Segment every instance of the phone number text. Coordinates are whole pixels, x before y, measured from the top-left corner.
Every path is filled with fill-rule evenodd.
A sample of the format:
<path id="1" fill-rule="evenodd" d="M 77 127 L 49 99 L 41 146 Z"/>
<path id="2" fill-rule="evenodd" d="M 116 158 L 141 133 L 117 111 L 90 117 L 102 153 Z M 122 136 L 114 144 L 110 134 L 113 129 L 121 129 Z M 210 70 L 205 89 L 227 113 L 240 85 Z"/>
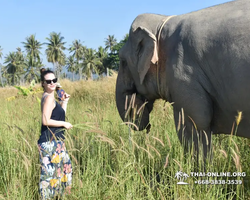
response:
<path id="1" fill-rule="evenodd" d="M 200 184 L 198 185 L 202 184 L 206 184 L 205 185 L 209 184 L 214 185 L 219 184 L 223 185 L 224 184 L 229 184 L 227 185 L 232 184 L 238 185 L 242 184 L 242 180 L 199 180 L 194 182 L 196 183 L 194 184 Z"/>

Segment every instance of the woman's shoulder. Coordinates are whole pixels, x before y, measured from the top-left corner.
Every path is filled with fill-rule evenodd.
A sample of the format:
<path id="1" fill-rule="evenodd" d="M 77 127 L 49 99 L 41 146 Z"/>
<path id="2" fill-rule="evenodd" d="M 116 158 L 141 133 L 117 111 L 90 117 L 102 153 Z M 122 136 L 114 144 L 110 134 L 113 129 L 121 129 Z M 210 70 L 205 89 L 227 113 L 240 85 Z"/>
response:
<path id="1" fill-rule="evenodd" d="M 56 106 L 56 102 L 53 96 L 49 95 L 45 95 L 42 97 L 41 104 L 41 109 L 43 113 L 44 106 L 48 107 L 46 108 L 54 109 Z"/>
<path id="2" fill-rule="evenodd" d="M 42 102 L 46 103 L 45 102 L 47 103 L 48 101 L 48 103 L 53 102 L 55 101 L 54 97 L 48 94 L 44 94 L 42 97 Z"/>

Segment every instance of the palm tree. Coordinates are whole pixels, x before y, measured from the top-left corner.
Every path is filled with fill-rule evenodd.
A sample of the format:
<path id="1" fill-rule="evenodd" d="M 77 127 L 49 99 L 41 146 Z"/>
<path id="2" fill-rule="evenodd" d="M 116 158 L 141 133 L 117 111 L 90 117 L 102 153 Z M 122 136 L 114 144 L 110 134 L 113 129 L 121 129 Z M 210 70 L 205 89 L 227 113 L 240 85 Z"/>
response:
<path id="1" fill-rule="evenodd" d="M 0 59 L 1 59 L 3 54 L 2 51 L 3 50 L 0 45 Z"/>
<path id="2" fill-rule="evenodd" d="M 106 38 L 105 43 L 105 49 L 109 49 L 110 53 L 112 52 L 113 47 L 117 44 L 117 40 L 115 39 L 114 35 L 108 35 L 108 38 Z M 109 69 L 107 66 L 107 76 L 109 76 Z"/>
<path id="3" fill-rule="evenodd" d="M 15 48 L 18 50 L 16 52 L 18 56 L 22 56 L 23 54 L 23 53 L 20 47 Z"/>
<path id="4" fill-rule="evenodd" d="M 34 79 L 38 82 L 39 76 L 39 67 L 40 69 L 43 65 L 40 60 L 40 53 L 41 55 L 40 49 L 42 49 L 42 46 L 43 44 L 39 42 L 35 39 L 35 35 L 31 35 L 28 37 L 26 37 L 26 42 L 22 42 L 27 53 L 27 57 L 28 59 L 26 63 L 27 67 L 27 71 L 25 75 L 25 79 L 30 82 L 33 78 Z"/>
<path id="5" fill-rule="evenodd" d="M 105 67 L 105 60 L 107 59 L 108 55 L 107 51 L 101 46 L 99 46 L 96 55 L 99 59 L 101 63 L 100 67 L 99 65 L 98 68 L 100 73 L 102 73 L 106 71 L 104 70 L 108 67 L 107 66 Z"/>
<path id="6" fill-rule="evenodd" d="M 41 52 L 39 51 L 43 48 L 42 47 L 43 44 L 42 44 L 35 39 L 35 35 L 31 35 L 28 37 L 26 37 L 26 42 L 22 42 L 24 45 L 24 47 L 26 51 L 28 56 L 30 56 L 30 58 L 36 61 L 36 60 L 40 61 L 40 56 Z"/>
<path id="7" fill-rule="evenodd" d="M 117 44 L 117 40 L 115 39 L 114 35 L 108 35 L 108 38 L 106 38 L 105 43 L 105 49 L 109 49 L 111 53 L 113 47 Z"/>
<path id="8" fill-rule="evenodd" d="M 73 55 L 71 55 L 67 58 L 66 63 L 66 67 L 69 72 L 73 72 L 71 73 L 73 74 L 72 81 L 74 81 L 74 75 L 76 70 L 77 64 L 75 60 Z"/>
<path id="9" fill-rule="evenodd" d="M 26 72 L 24 77 L 26 81 L 31 82 L 34 78 L 37 83 L 39 80 L 40 68 L 44 67 L 44 66 L 40 60 L 35 61 L 31 56 L 27 56 L 27 58 L 25 62 L 25 64 L 27 68 Z M 34 66 L 36 67 L 33 67 Z"/>
<path id="10" fill-rule="evenodd" d="M 9 84 L 11 84 L 11 79 L 10 74 L 7 73 L 7 67 L 2 65 L 1 74 L 2 72 L 2 77 L 6 79 L 6 83 Z"/>
<path id="11" fill-rule="evenodd" d="M 80 40 L 76 40 L 72 42 L 72 44 L 69 49 L 70 53 L 74 52 L 73 53 L 73 55 L 76 60 L 76 67 L 78 68 L 80 77 L 80 81 L 82 78 L 82 69 L 80 64 L 79 61 L 84 59 L 84 53 L 86 49 L 87 48 L 83 46 Z"/>
<path id="12" fill-rule="evenodd" d="M 8 73 L 11 78 L 11 82 L 13 86 L 14 85 L 16 84 L 19 79 L 20 81 L 21 76 L 24 72 L 25 67 L 24 58 L 23 54 L 22 53 L 20 48 L 19 47 L 17 52 L 10 52 L 5 58 L 5 62 L 3 63 L 8 65 L 6 65 L 6 69 L 7 75 Z"/>
<path id="13" fill-rule="evenodd" d="M 86 50 L 85 54 L 85 58 L 83 62 L 83 70 L 87 77 L 87 78 L 91 78 L 92 79 L 92 74 L 94 71 L 97 75 L 98 73 L 97 65 L 101 65 L 100 59 L 95 55 L 95 51 L 91 48 L 90 48 Z"/>
<path id="14" fill-rule="evenodd" d="M 1 84 L 3 88 L 2 74 L 2 66 L 0 62 L 0 72 Z M 2 54 L 3 56 L 2 50 L 3 50 L 0 45 L 0 59 L 2 59 Z"/>
<path id="15" fill-rule="evenodd" d="M 46 54 L 48 62 L 52 62 L 53 64 L 55 73 L 58 78 L 59 78 L 60 70 L 61 66 L 65 63 L 65 55 L 63 51 L 65 48 L 64 46 L 66 42 L 63 42 L 64 38 L 64 37 L 61 36 L 61 33 L 57 33 L 54 32 L 50 33 L 50 37 L 45 39 L 48 40 L 48 43 L 44 43 L 47 45 Z"/>

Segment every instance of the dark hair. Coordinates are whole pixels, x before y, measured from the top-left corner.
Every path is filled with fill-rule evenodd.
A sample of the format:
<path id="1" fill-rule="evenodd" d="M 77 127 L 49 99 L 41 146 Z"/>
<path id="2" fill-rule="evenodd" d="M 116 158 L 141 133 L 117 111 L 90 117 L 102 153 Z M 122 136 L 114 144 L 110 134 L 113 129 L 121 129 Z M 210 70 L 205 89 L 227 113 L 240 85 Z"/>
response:
<path id="1" fill-rule="evenodd" d="M 43 67 L 40 71 L 41 75 L 40 78 L 41 76 L 41 83 L 42 85 L 45 80 L 45 77 L 44 79 L 45 75 L 46 75 L 50 73 L 54 74 L 54 72 L 48 69 L 47 70 L 44 68 Z M 43 85 L 42 86 L 43 88 Z"/>

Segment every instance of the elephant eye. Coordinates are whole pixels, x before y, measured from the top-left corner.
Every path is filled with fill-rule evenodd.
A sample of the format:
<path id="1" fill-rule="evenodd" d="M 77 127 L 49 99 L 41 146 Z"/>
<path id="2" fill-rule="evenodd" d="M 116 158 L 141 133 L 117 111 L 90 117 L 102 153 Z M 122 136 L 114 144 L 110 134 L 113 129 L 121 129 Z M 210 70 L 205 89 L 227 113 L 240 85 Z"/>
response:
<path id="1" fill-rule="evenodd" d="M 127 64 L 126 60 L 121 60 L 121 64 L 124 68 L 125 66 L 126 68 Z"/>

